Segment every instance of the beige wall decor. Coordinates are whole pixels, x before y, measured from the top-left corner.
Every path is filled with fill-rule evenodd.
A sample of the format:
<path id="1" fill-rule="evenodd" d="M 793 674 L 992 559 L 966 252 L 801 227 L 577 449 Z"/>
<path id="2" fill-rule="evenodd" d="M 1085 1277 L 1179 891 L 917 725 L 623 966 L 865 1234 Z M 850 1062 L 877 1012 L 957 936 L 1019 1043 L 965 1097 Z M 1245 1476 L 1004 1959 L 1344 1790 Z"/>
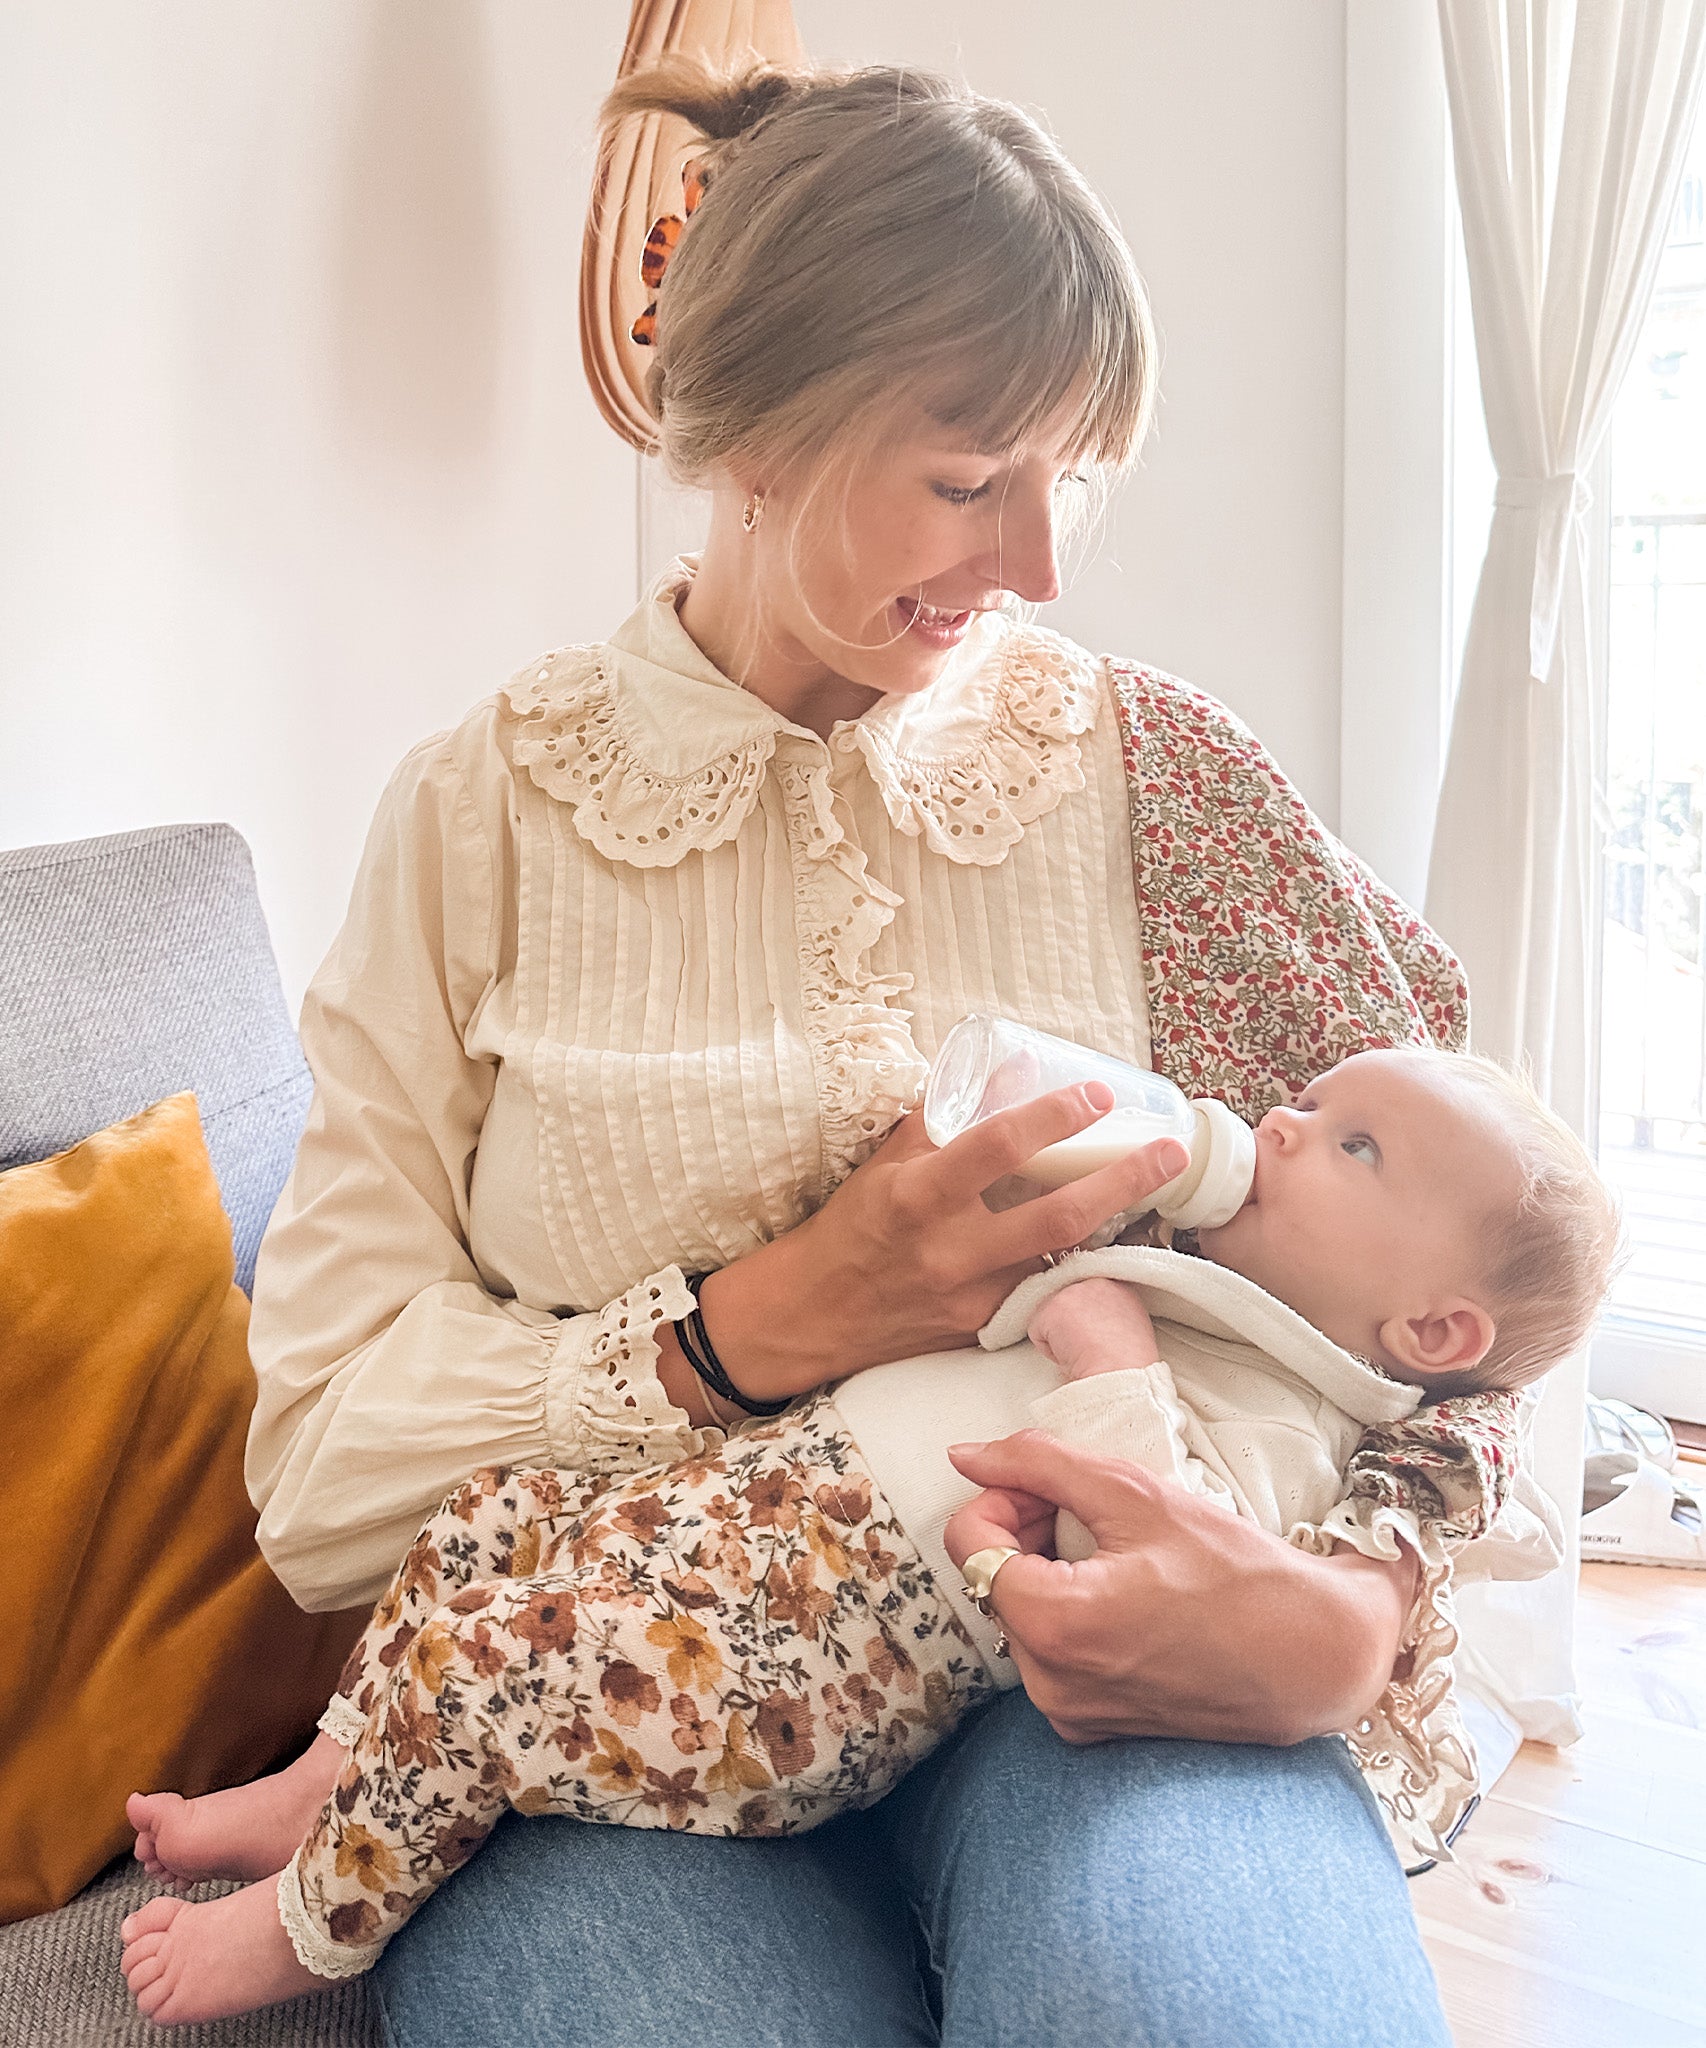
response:
<path id="1" fill-rule="evenodd" d="M 643 453 L 656 448 L 656 428 L 644 392 L 649 353 L 630 339 L 630 327 L 648 300 L 640 278 L 641 251 L 654 219 L 681 210 L 680 172 L 693 140 L 686 122 L 656 114 L 624 120 L 600 153 L 594 179 L 582 255 L 580 309 L 583 361 L 596 404 L 611 428 Z M 691 54 L 722 70 L 760 59 L 788 67 L 804 56 L 788 0 L 635 0 L 618 74 L 619 79 L 668 55 Z"/>

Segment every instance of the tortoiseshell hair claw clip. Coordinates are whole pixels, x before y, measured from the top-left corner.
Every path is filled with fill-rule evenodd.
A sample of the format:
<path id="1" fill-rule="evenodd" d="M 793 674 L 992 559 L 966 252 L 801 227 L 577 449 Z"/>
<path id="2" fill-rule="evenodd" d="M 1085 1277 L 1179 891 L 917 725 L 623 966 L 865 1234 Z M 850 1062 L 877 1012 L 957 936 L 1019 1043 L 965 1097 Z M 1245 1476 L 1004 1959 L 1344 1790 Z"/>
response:
<path id="1" fill-rule="evenodd" d="M 657 294 L 688 218 L 695 212 L 709 184 L 709 174 L 701 160 L 693 159 L 683 167 L 683 213 L 663 215 L 653 222 L 645 241 L 641 261 L 641 277 L 646 288 L 654 297 L 635 321 L 630 331 L 632 340 L 640 346 L 655 346 Z"/>

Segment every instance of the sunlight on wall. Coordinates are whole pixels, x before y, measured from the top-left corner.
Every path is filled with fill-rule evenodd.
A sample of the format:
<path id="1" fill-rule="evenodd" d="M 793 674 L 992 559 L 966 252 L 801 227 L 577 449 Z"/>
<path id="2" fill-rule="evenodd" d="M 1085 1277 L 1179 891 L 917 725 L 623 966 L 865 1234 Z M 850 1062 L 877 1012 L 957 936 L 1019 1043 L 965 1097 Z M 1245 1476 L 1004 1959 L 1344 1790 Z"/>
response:
<path id="1" fill-rule="evenodd" d="M 0 307 L 0 437 L 6 474 L 0 545 L 9 570 L 0 638 L 0 844 L 64 838 L 187 817 L 228 817 L 249 837 L 293 1001 L 340 917 L 361 838 L 385 774 L 414 739 L 453 720 L 541 647 L 613 624 L 632 600 L 634 463 L 595 415 L 579 369 L 575 290 L 595 105 L 614 69 L 622 22 L 527 0 L 316 0 L 290 8 L 171 0 L 139 12 L 115 0 L 33 0 L 0 19 L 0 186 L 32 196 L 28 219 L 8 208 L 0 274 L 22 283 Z"/>

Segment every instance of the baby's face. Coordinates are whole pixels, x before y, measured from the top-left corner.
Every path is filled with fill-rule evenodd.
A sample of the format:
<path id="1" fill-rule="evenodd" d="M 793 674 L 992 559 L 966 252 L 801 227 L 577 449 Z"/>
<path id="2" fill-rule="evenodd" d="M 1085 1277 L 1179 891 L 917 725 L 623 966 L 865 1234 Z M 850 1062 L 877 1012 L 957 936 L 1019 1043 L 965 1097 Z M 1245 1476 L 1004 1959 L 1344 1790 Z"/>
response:
<path id="1" fill-rule="evenodd" d="M 1483 1220 L 1520 1196 L 1518 1165 L 1494 1110 L 1472 1083 L 1425 1055 L 1398 1050 L 1359 1054 L 1328 1071 L 1292 1106 L 1272 1109 L 1257 1127 L 1257 1163 L 1251 1197 L 1230 1223 L 1198 1234 L 1206 1256 L 1251 1278 L 1339 1344 L 1414 1382 L 1474 1363 L 1492 1341 L 1479 1237 Z"/>

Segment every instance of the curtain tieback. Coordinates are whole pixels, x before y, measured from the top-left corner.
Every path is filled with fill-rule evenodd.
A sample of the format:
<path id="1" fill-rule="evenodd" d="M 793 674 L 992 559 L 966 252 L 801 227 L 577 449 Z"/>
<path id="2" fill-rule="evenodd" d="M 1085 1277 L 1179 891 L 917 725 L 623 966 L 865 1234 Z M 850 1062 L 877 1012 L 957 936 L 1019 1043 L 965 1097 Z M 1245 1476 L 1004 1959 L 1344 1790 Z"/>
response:
<path id="1" fill-rule="evenodd" d="M 1528 584 L 1527 629 L 1516 662 L 1526 661 L 1528 677 L 1544 683 L 1551 669 L 1557 642 L 1567 548 L 1572 525 L 1593 501 L 1586 479 L 1577 471 L 1568 470 L 1541 476 L 1500 476 L 1495 484 L 1494 507 L 1501 512 L 1532 515 L 1535 525 L 1522 550 L 1526 558 L 1520 569 Z"/>
<path id="2" fill-rule="evenodd" d="M 1555 509 L 1578 513 L 1586 510 L 1592 503 L 1592 493 L 1584 478 L 1577 471 L 1563 471 L 1541 477 L 1498 477 L 1494 492 L 1494 505 L 1508 509 L 1544 512 Z"/>

